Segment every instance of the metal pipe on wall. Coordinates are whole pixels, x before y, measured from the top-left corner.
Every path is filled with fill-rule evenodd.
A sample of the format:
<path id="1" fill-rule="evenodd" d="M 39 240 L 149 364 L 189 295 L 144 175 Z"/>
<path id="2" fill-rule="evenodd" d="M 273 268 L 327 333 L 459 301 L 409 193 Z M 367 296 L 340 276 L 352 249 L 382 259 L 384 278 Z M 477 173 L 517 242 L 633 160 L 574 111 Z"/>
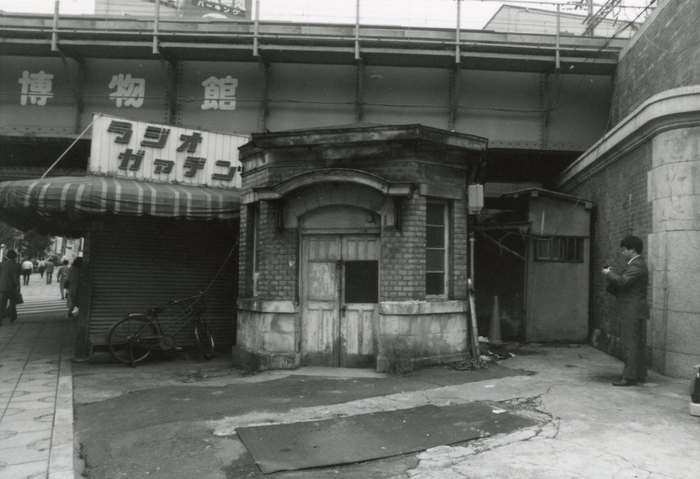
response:
<path id="1" fill-rule="evenodd" d="M 158 44 L 159 22 L 160 0 L 155 0 L 154 4 L 155 6 L 154 16 L 155 16 L 154 24 L 154 28 L 153 43 L 152 50 L 153 54 L 159 54 Z"/>
<path id="2" fill-rule="evenodd" d="M 457 14 L 456 35 L 455 62 L 460 64 L 460 60 L 461 54 L 460 47 L 461 33 L 460 35 L 461 25 L 461 0 L 456 0 L 457 8 Z"/>
<path id="3" fill-rule="evenodd" d="M 356 12 L 355 35 L 355 59 L 358 60 L 360 59 L 360 44 L 359 40 L 360 36 L 360 4 L 361 0 L 356 0 Z"/>
<path id="4" fill-rule="evenodd" d="M 51 51 L 58 51 L 58 26 L 59 20 L 60 0 L 55 0 L 54 10 L 53 25 L 51 45 Z"/>
<path id="5" fill-rule="evenodd" d="M 557 18 L 556 26 L 557 24 L 556 33 L 556 56 L 555 67 L 557 71 L 560 70 L 560 47 L 561 13 L 560 6 L 561 5 L 557 4 L 557 15 L 556 20 Z"/>
<path id="6" fill-rule="evenodd" d="M 254 33 L 253 54 L 255 57 L 259 56 L 258 47 L 259 23 L 260 0 L 256 0 L 255 5 Z"/>

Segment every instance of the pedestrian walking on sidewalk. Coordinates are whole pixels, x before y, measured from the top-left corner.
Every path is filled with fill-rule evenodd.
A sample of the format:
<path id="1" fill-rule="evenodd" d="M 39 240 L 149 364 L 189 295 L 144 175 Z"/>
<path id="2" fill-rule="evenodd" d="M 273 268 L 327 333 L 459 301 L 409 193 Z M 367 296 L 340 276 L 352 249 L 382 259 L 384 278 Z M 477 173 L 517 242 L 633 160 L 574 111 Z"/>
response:
<path id="1" fill-rule="evenodd" d="M 51 259 L 49 258 L 50 259 L 46 260 L 45 266 L 46 280 L 46 284 L 52 284 L 53 275 L 54 269 L 54 265 Z"/>
<path id="2" fill-rule="evenodd" d="M 68 260 L 63 260 L 62 266 L 60 266 L 57 272 L 57 280 L 59 284 L 59 288 L 61 295 L 61 299 L 65 299 L 65 284 L 67 280 Z"/>
<path id="3" fill-rule="evenodd" d="M 80 290 L 80 279 L 83 262 L 83 257 L 78 257 L 73 260 L 72 264 L 67 271 L 67 296 L 68 318 L 73 317 L 73 311 L 77 306 Z"/>
<path id="4" fill-rule="evenodd" d="M 28 285 L 29 283 L 30 276 L 33 270 L 33 262 L 28 259 L 27 259 L 22 263 L 21 272 L 22 270 L 23 281 L 23 285 Z"/>
<path id="5" fill-rule="evenodd" d="M 610 266 L 605 267 L 602 271 L 609 285 L 607 291 L 616 296 L 617 315 L 620 321 L 622 349 L 624 362 L 623 374 L 621 380 L 613 382 L 613 386 L 633 386 L 640 382 L 645 382 L 647 372 L 645 331 L 646 321 L 649 317 L 649 307 L 647 302 L 648 268 L 641 254 L 643 250 L 643 241 L 637 236 L 627 236 L 620 243 L 622 258 L 626 261 L 626 265 L 619 275 L 613 272 Z"/>
<path id="6" fill-rule="evenodd" d="M 44 273 L 46 269 L 46 263 L 44 259 L 42 258 L 41 257 L 38 263 L 37 268 L 41 278 L 45 277 L 44 276 Z"/>
<path id="7" fill-rule="evenodd" d="M 20 279 L 21 269 L 20 265 L 16 261 L 17 253 L 13 250 L 9 250 L 6 255 L 5 259 L 0 263 L 0 326 L 7 316 L 12 324 L 17 318 L 17 313 L 16 306 L 17 298 L 21 291 Z"/>

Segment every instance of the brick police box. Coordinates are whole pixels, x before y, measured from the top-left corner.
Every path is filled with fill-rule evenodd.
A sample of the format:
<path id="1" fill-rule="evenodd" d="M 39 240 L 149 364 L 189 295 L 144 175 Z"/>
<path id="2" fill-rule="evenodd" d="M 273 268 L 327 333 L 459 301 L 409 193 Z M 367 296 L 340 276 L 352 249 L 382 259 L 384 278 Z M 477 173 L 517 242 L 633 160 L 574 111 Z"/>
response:
<path id="1" fill-rule="evenodd" d="M 418 125 L 399 126 L 360 126 L 252 135 L 252 140 L 241 148 L 243 206 L 241 210 L 240 261 L 236 363 L 256 370 L 293 368 L 303 365 L 373 367 L 385 372 L 400 360 L 414 366 L 455 360 L 467 353 L 466 291 L 467 263 L 467 185 L 479 180 L 487 145 L 486 139 Z"/>

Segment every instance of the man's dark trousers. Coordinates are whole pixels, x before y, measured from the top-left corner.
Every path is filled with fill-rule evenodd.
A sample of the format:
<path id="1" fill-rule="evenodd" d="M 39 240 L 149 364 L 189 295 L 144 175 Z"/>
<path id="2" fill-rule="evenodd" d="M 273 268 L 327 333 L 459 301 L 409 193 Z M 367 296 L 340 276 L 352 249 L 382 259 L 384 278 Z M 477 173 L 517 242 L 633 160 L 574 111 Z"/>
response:
<path id="1" fill-rule="evenodd" d="M 620 318 L 621 330 L 621 339 L 624 362 L 623 377 L 632 380 L 644 380 L 647 374 L 646 347 L 646 333 L 645 329 L 646 323 L 646 319 L 624 318 Z"/>
<path id="2" fill-rule="evenodd" d="M 17 318 L 16 301 L 15 294 L 10 292 L 0 292 L 0 325 L 9 314 L 10 322 L 14 322 Z"/>

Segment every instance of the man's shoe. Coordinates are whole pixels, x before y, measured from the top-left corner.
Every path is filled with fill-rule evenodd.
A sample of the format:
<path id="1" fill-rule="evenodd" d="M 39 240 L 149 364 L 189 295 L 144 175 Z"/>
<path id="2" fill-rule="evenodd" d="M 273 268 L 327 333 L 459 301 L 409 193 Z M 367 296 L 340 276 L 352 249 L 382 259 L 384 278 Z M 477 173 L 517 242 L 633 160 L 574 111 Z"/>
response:
<path id="1" fill-rule="evenodd" d="M 638 381 L 634 380 L 623 379 L 622 380 L 616 381 L 611 384 L 614 386 L 619 386 L 623 387 L 630 386 L 636 386 Z"/>

